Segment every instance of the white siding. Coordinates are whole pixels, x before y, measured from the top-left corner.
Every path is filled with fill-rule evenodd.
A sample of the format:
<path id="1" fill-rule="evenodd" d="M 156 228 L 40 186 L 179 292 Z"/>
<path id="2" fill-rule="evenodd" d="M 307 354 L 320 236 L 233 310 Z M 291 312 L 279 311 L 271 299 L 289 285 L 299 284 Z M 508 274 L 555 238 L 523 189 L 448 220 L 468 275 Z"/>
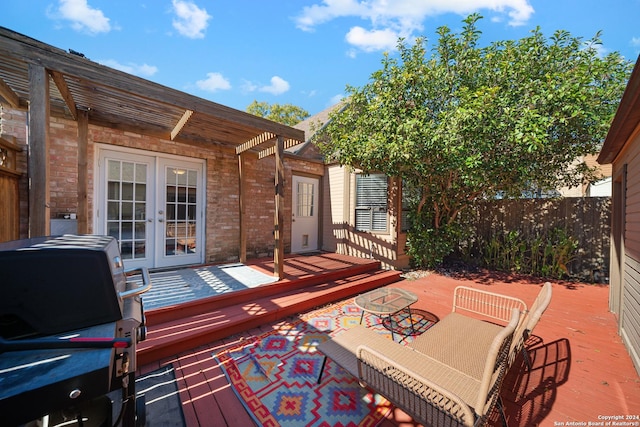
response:
<path id="1" fill-rule="evenodd" d="M 344 253 L 340 248 L 344 243 L 346 223 L 348 219 L 348 215 L 345 211 L 345 205 L 349 199 L 348 194 L 345 190 L 346 181 L 348 176 L 344 167 L 338 166 L 328 166 L 327 171 L 324 176 L 323 188 L 325 189 L 323 205 L 323 250 L 340 253 Z"/>
<path id="2" fill-rule="evenodd" d="M 638 372 L 640 372 L 640 134 L 637 130 L 632 140 L 627 142 L 626 148 L 614 162 L 614 176 L 619 176 L 626 166 L 626 186 L 623 192 L 625 213 L 624 218 L 623 230 L 624 237 L 623 246 L 622 280 L 617 283 L 612 282 L 612 286 L 620 286 L 620 288 L 612 291 L 612 295 L 619 295 L 620 300 L 619 319 L 620 333 L 627 347 Z"/>

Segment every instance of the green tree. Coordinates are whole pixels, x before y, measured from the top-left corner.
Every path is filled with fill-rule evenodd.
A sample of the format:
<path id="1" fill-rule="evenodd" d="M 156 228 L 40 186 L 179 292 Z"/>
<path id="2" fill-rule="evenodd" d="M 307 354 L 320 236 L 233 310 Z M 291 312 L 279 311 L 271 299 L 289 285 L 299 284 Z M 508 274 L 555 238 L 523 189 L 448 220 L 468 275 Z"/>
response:
<path id="1" fill-rule="evenodd" d="M 310 116 L 308 112 L 300 107 L 290 104 L 270 104 L 266 102 L 259 102 L 255 100 L 245 109 L 248 113 L 290 126 L 292 126 L 296 124 Z"/>
<path id="2" fill-rule="evenodd" d="M 587 42 L 564 31 L 556 31 L 548 41 L 538 27 L 522 40 L 494 42 L 484 48 L 479 44 L 481 34 L 476 25 L 481 16 L 475 14 L 467 17 L 459 35 L 444 27 L 437 29 L 439 39 L 428 58 L 425 39 L 421 38 L 410 46 L 400 39 L 397 59 L 385 53 L 381 69 L 373 73 L 368 83 L 360 88 L 347 86 L 348 103 L 341 111 L 333 114 L 318 145 L 325 155 L 344 165 L 403 178 L 406 192 L 413 195 L 413 227 L 409 236 L 411 256 L 418 264 L 435 265 L 452 250 L 461 229 L 456 221 L 461 211 L 481 198 L 518 197 L 527 192 L 552 190 L 562 186 L 575 186 L 590 178 L 593 171 L 583 163 L 575 164 L 585 154 L 597 152 L 605 136 L 633 66 L 616 52 L 602 57 L 598 54 L 599 34 Z"/>

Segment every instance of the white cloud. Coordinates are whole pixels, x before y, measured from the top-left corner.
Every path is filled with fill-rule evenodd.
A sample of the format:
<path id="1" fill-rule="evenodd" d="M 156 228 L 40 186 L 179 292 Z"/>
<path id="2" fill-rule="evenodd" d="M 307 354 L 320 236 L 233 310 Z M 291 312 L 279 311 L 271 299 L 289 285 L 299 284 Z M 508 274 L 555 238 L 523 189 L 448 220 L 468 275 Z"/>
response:
<path id="1" fill-rule="evenodd" d="M 245 80 L 241 86 L 241 89 L 244 94 L 256 91 L 259 87 L 254 83 L 250 81 L 246 80 Z"/>
<path id="2" fill-rule="evenodd" d="M 312 31 L 313 27 L 336 18 L 350 16 L 357 16 L 364 17 L 367 13 L 368 6 L 365 2 L 361 3 L 357 0 L 322 0 L 321 5 L 304 6 L 302 14 L 295 19 L 297 27 L 305 31 Z"/>
<path id="3" fill-rule="evenodd" d="M 640 47 L 640 37 L 632 37 L 631 42 L 630 40 L 630 45 L 636 47 Z"/>
<path id="4" fill-rule="evenodd" d="M 159 69 L 155 66 L 151 66 L 147 64 L 133 64 L 135 63 L 122 64 L 115 60 L 108 59 L 106 60 L 97 60 L 97 62 L 101 64 L 124 72 L 142 77 L 149 77 L 155 75 Z"/>
<path id="5" fill-rule="evenodd" d="M 329 106 L 335 105 L 339 103 L 343 100 L 345 99 L 345 98 L 344 94 L 336 94 L 338 95 L 334 95 L 330 100 L 330 102 Z"/>
<path id="6" fill-rule="evenodd" d="M 488 10 L 507 19 L 510 26 L 524 25 L 535 11 L 527 0 L 375 0 L 321 0 L 316 4 L 304 7 L 301 12 L 295 19 L 298 28 L 305 31 L 311 31 L 317 26 L 334 19 L 349 17 L 370 21 L 370 30 L 360 26 L 352 28 L 347 36 L 347 41 L 355 46 L 366 51 L 387 49 L 390 44 L 387 38 L 395 34 L 394 48 L 398 37 L 410 38 L 415 32 L 422 31 L 424 20 L 428 17 L 448 13 L 456 13 L 464 16 L 477 11 Z"/>
<path id="7" fill-rule="evenodd" d="M 226 79 L 221 73 L 207 73 L 207 78 L 196 82 L 197 87 L 201 89 L 206 91 L 213 92 L 220 90 L 227 90 L 231 89 L 231 85 L 228 79 Z"/>
<path id="8" fill-rule="evenodd" d="M 105 16 L 101 10 L 95 9 L 88 5 L 87 0 L 60 0 L 57 15 L 61 18 L 65 20 L 71 21 L 72 28 L 78 31 L 83 31 L 91 34 L 104 33 L 108 32 L 112 29 L 110 24 L 110 20 Z"/>
<path id="9" fill-rule="evenodd" d="M 270 85 L 260 87 L 258 90 L 262 92 L 266 92 L 275 95 L 279 95 L 288 91 L 290 87 L 289 83 L 285 80 L 278 76 L 273 76 L 270 81 Z"/>
<path id="10" fill-rule="evenodd" d="M 278 76 L 273 76 L 270 80 L 270 84 L 261 86 L 253 82 L 246 80 L 243 83 L 241 87 L 243 93 L 248 93 L 257 91 L 269 93 L 273 95 L 278 95 L 282 94 L 286 92 L 290 89 L 290 84 L 285 80 Z"/>
<path id="11" fill-rule="evenodd" d="M 193 2 L 182 0 L 172 0 L 173 10 L 177 17 L 173 20 L 173 26 L 181 35 L 195 39 L 204 37 L 204 32 L 208 26 L 208 22 L 211 17 L 204 8 L 200 8 Z"/>
<path id="12" fill-rule="evenodd" d="M 596 51 L 596 55 L 600 58 L 604 58 L 606 55 L 610 53 L 610 50 L 602 45 L 601 44 L 597 44 L 597 45 L 592 46 Z"/>
<path id="13" fill-rule="evenodd" d="M 356 26 L 350 29 L 346 36 L 346 39 L 348 43 L 367 52 L 383 50 L 394 49 L 397 43 L 399 36 L 400 35 L 391 29 L 375 30 L 365 30 L 364 28 Z"/>

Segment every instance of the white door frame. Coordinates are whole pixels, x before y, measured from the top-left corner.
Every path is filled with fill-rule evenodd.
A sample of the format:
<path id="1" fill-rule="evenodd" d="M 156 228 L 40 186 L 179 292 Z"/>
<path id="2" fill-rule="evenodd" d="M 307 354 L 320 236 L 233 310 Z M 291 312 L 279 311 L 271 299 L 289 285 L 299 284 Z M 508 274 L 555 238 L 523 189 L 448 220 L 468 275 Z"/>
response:
<path id="1" fill-rule="evenodd" d="M 319 249 L 319 211 L 320 207 L 319 198 L 319 189 L 320 179 L 317 177 L 313 177 L 298 175 L 292 175 L 292 205 L 291 246 L 291 253 L 302 253 L 315 251 Z"/>
<path id="2" fill-rule="evenodd" d="M 146 165 L 146 208 L 144 214 L 136 211 L 136 217 L 141 216 L 145 225 L 143 244 L 146 253 L 139 258 L 126 257 L 123 250 L 124 265 L 128 269 L 142 267 L 152 268 L 204 263 L 205 254 L 205 212 L 206 190 L 205 179 L 206 173 L 204 160 L 120 147 L 103 144 L 96 144 L 94 187 L 94 214 L 93 228 L 96 234 L 108 234 L 106 217 L 107 207 L 107 170 L 106 159 L 112 159 Z M 166 179 L 167 170 L 192 171 L 197 175 L 195 205 L 191 207 L 191 214 L 195 216 L 195 228 L 188 237 L 192 237 L 191 251 L 169 251 L 170 242 L 175 248 L 176 238 L 167 236 L 168 225 L 166 221 L 171 219 L 165 213 L 167 204 L 166 197 L 167 186 Z M 143 224 L 139 220 L 138 227 Z"/>

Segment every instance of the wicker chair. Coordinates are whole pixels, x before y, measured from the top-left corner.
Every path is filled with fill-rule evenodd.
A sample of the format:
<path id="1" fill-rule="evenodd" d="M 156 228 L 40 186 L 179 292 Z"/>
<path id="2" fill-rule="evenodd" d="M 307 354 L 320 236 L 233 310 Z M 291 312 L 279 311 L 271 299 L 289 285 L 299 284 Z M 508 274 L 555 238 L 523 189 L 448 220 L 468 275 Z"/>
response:
<path id="1" fill-rule="evenodd" d="M 354 327 L 319 345 L 318 350 L 360 380 L 362 384 L 372 389 L 412 416 L 414 420 L 426 426 L 479 426 L 485 424 L 494 407 L 499 403 L 500 388 L 508 367 L 508 361 L 513 334 L 521 318 L 518 309 L 513 309 L 509 323 L 504 327 L 483 327 L 491 324 L 452 312 L 435 326 L 452 316 L 456 319 L 445 323 L 449 325 L 447 342 L 455 341 L 456 345 L 447 347 L 453 352 L 440 361 L 437 355 L 431 355 L 423 352 L 420 345 L 413 345 L 418 340 L 429 341 L 433 326 L 412 343 L 405 345 L 391 341 L 370 329 L 360 326 Z M 464 319 L 468 321 L 476 327 L 466 327 Z"/>

